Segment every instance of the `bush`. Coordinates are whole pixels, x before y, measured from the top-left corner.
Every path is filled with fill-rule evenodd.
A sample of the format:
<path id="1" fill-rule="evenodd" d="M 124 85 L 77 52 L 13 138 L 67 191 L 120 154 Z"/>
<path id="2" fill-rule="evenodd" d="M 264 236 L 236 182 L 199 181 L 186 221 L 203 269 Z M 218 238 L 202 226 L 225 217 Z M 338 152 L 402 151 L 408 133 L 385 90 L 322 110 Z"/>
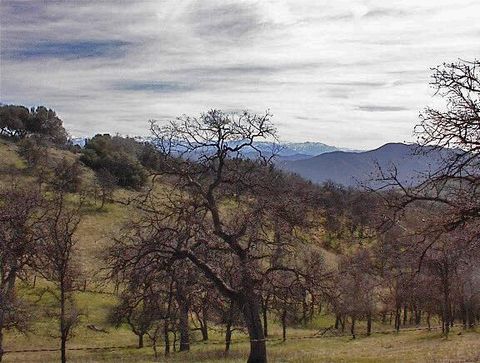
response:
<path id="1" fill-rule="evenodd" d="M 81 156 L 80 160 L 86 165 L 96 171 L 104 169 L 116 178 L 118 185 L 125 187 L 139 188 L 144 185 L 147 179 L 147 175 L 145 170 L 136 157 L 136 146 L 130 141 L 134 139 L 122 138 L 117 136 L 113 138 L 106 133 L 105 135 L 97 135 L 87 142 Z"/>

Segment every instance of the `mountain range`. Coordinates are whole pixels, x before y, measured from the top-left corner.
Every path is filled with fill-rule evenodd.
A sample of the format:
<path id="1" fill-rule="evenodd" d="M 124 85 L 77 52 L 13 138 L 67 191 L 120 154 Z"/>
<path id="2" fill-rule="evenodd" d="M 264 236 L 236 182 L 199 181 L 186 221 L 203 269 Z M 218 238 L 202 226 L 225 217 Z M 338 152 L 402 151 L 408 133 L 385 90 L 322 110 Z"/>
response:
<path id="1" fill-rule="evenodd" d="M 353 186 L 366 185 L 376 187 L 381 186 L 380 171 L 387 175 L 396 169 L 398 179 L 403 183 L 412 185 L 420 182 L 429 172 L 436 171 L 442 165 L 442 161 L 454 152 L 448 149 L 439 150 L 420 146 L 415 144 L 389 143 L 371 151 L 359 151 L 344 149 L 318 142 L 303 142 L 299 143 L 289 142 L 282 143 L 262 142 L 257 142 L 254 147 L 265 155 L 275 152 L 274 162 L 277 166 L 285 171 L 300 175 L 302 177 L 315 183 L 323 183 L 329 181 L 346 186 Z M 86 138 L 76 138 L 71 141 L 77 145 L 84 146 Z M 245 153 L 244 157 L 257 157 L 256 151 L 251 153 Z M 151 139 L 140 139 L 145 142 Z"/>
<path id="2" fill-rule="evenodd" d="M 430 147 L 421 147 L 415 144 L 388 143 L 374 150 L 363 152 L 353 152 L 337 151 L 325 153 L 314 157 L 300 160 L 283 160 L 277 161 L 277 165 L 284 170 L 297 174 L 308 180 L 317 183 L 330 181 L 347 186 L 367 185 L 377 187 L 385 182 L 380 181 L 381 171 L 386 175 L 396 170 L 398 180 L 407 185 L 418 184 L 427 174 L 438 170 L 445 159 L 452 155 L 453 150 L 447 149 L 438 150 Z"/>

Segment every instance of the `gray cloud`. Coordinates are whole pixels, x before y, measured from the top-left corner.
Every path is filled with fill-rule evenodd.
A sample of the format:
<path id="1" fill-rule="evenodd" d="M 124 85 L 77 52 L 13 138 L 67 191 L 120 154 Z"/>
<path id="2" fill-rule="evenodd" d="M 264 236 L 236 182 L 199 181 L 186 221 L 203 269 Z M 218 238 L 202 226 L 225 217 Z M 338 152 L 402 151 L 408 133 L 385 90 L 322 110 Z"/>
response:
<path id="1" fill-rule="evenodd" d="M 8 58 L 15 61 L 21 60 L 53 58 L 57 59 L 61 58 L 69 60 L 72 59 L 98 57 L 120 57 L 125 54 L 128 43 L 114 40 L 90 41 L 83 41 L 57 42 L 45 41 L 28 43 L 14 50 L 7 51 L 2 54 L 2 58 Z"/>
<path id="2" fill-rule="evenodd" d="M 369 105 L 366 105 L 362 106 L 357 106 L 356 109 L 361 111 L 372 112 L 390 112 L 407 111 L 408 109 L 409 108 L 398 106 L 387 106 Z"/>
<path id="3" fill-rule="evenodd" d="M 112 85 L 112 89 L 116 90 L 125 91 L 153 92 L 156 93 L 178 93 L 191 91 L 198 87 L 190 85 L 177 82 L 155 81 L 126 81 L 122 82 L 117 82 Z"/>
<path id="4" fill-rule="evenodd" d="M 376 9 L 369 10 L 364 16 L 367 18 L 372 17 L 370 18 L 387 17 L 394 17 L 405 16 L 409 14 L 406 10 L 402 10 L 390 8 L 374 8 Z"/>
<path id="5" fill-rule="evenodd" d="M 228 2 L 221 3 L 210 1 L 198 1 L 190 12 L 190 20 L 196 32 L 202 37 L 210 38 L 214 40 L 224 40 L 233 41 L 238 40 L 247 35 L 255 32 L 262 26 L 262 22 L 254 6 L 240 3 Z"/>
<path id="6" fill-rule="evenodd" d="M 410 140 L 419 110 L 431 103 L 432 90 L 428 86 L 430 67 L 446 62 L 477 57 L 480 51 L 478 40 L 480 3 L 476 1 L 460 3 L 454 0 L 405 0 L 387 4 L 378 0 L 339 0 L 335 2 L 312 0 L 285 1 L 231 0 L 140 1 L 96 0 L 69 1 L 3 0 L 0 6 L 2 67 L 0 89 L 1 101 L 31 106 L 44 103 L 58 111 L 70 132 L 79 136 L 102 132 L 144 135 L 148 133 L 148 119 L 155 118 L 164 120 L 183 113 L 194 115 L 213 107 L 228 110 L 273 110 L 281 139 L 294 141 L 315 140 L 359 149 L 377 146 L 384 142 Z"/>

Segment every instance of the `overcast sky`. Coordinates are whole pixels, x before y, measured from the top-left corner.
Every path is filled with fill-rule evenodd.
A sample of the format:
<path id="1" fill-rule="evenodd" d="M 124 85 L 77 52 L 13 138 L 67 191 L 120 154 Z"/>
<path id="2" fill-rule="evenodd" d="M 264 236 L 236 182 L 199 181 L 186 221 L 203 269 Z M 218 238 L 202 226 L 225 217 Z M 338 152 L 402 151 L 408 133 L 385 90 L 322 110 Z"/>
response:
<path id="1" fill-rule="evenodd" d="M 412 131 L 421 109 L 432 102 L 432 90 L 428 85 L 431 67 L 444 62 L 480 57 L 480 0 L 359 0 L 223 1 L 200 0 L 196 1 L 168 0 L 157 1 L 81 0 L 45 1 L 1 0 L 1 102 L 32 106 L 43 104 L 55 109 L 72 135 L 81 136 L 104 132 L 138 135 L 148 135 L 148 119 L 164 121 L 183 114 L 195 115 L 214 107 L 233 112 L 245 109 L 260 113 L 270 108 L 282 139 L 290 141 L 319 141 L 338 146 L 362 149 L 373 148 L 390 141 L 413 141 Z"/>

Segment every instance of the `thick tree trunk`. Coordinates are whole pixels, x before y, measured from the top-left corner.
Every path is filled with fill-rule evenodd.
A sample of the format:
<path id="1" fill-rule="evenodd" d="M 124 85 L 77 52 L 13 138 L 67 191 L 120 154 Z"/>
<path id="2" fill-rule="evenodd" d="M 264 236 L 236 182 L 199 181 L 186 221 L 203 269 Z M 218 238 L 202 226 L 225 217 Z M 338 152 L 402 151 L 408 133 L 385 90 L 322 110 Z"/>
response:
<path id="1" fill-rule="evenodd" d="M 189 321 L 189 304 L 182 285 L 177 282 L 176 285 L 176 297 L 179 309 L 179 324 L 180 340 L 180 344 L 179 351 L 190 351 Z"/>
<path id="2" fill-rule="evenodd" d="M 189 308 L 188 310 L 188 305 L 186 303 L 182 303 L 179 308 L 180 308 L 179 322 L 180 340 L 180 345 L 179 350 L 182 351 L 189 351 L 190 347 L 189 327 L 188 316 Z"/>
<path id="3" fill-rule="evenodd" d="M 243 300 L 240 304 L 249 335 L 250 341 L 250 354 L 247 363 L 267 363 L 266 344 L 263 328 L 260 317 L 259 300 L 257 296 L 251 291 Z"/>
<path id="4" fill-rule="evenodd" d="M 66 363 L 66 340 L 64 336 L 62 334 L 61 341 L 61 361 L 62 363 Z"/>

